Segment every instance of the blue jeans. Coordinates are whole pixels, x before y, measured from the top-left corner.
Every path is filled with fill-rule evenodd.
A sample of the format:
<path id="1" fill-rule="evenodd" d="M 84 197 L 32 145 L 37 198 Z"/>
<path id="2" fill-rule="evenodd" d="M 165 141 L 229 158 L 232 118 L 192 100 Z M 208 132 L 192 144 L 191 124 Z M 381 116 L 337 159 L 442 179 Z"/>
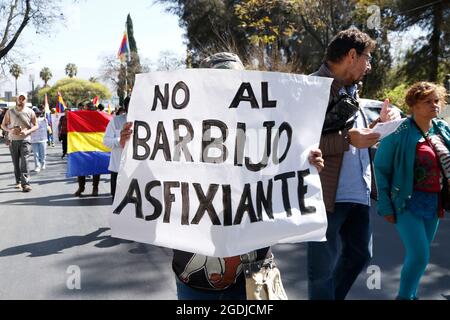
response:
<path id="1" fill-rule="evenodd" d="M 372 255 L 371 240 L 371 234 L 369 212 L 370 207 L 366 205 L 351 203 L 336 203 L 334 213 L 327 213 L 328 225 L 326 234 L 327 242 L 309 242 L 307 250 L 308 264 L 308 287 L 309 299 L 314 300 L 343 300 L 346 296 L 359 274 L 370 260 Z M 342 251 L 338 252 L 339 239 Z"/>
<path id="2" fill-rule="evenodd" d="M 40 142 L 38 143 L 32 143 L 31 145 L 33 150 L 35 165 L 36 168 L 41 167 L 44 165 L 45 165 L 46 155 L 46 142 Z"/>
<path id="3" fill-rule="evenodd" d="M 181 281 L 176 277 L 177 294 L 178 300 L 246 300 L 246 294 L 245 281 L 239 281 L 231 288 L 223 290 L 205 290 L 193 288 L 189 286 Z"/>

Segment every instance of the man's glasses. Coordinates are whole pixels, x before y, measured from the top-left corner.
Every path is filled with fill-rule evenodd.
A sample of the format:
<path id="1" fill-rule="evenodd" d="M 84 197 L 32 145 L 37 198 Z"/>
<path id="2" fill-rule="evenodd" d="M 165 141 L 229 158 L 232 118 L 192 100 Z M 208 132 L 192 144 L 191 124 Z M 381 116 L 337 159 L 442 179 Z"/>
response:
<path id="1" fill-rule="evenodd" d="M 359 54 L 364 56 L 368 58 L 366 59 L 368 63 L 372 63 L 373 61 L 373 57 L 369 55 L 364 53 L 361 53 Z"/>

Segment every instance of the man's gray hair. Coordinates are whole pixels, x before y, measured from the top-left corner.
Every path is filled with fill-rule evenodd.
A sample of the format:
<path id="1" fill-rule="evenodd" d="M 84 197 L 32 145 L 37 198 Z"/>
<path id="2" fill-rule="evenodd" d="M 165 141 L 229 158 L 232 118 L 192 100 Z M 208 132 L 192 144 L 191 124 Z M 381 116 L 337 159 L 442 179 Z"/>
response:
<path id="1" fill-rule="evenodd" d="M 239 57 L 235 54 L 228 52 L 222 52 L 211 55 L 200 62 L 200 68 L 208 68 L 223 69 L 246 70 L 242 62 Z"/>

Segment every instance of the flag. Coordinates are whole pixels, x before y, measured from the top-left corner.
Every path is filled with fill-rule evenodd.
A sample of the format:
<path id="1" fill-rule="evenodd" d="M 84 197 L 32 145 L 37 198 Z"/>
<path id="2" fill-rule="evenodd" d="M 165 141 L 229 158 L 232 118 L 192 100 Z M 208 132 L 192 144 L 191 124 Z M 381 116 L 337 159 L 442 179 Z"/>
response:
<path id="1" fill-rule="evenodd" d="M 65 103 L 60 92 L 58 92 L 58 96 L 56 106 L 56 112 L 59 113 L 63 113 L 66 108 L 67 108 Z"/>
<path id="2" fill-rule="evenodd" d="M 96 107 L 98 107 L 99 103 L 99 97 L 97 96 L 95 96 L 92 101 L 93 105 Z"/>
<path id="3" fill-rule="evenodd" d="M 45 95 L 44 102 L 44 108 L 45 116 L 50 127 L 52 126 L 51 112 L 50 109 L 48 101 L 48 97 L 46 93 Z"/>
<path id="4" fill-rule="evenodd" d="M 68 154 L 67 177 L 92 175 L 109 173 L 108 168 L 110 157 L 110 150 L 103 145 L 103 139 L 108 123 L 112 117 L 104 112 L 90 111 L 76 111 L 68 113 Z"/>
<path id="5" fill-rule="evenodd" d="M 125 31 L 122 39 L 120 47 L 118 53 L 118 58 L 122 63 L 126 61 L 128 61 L 128 63 L 131 59 L 129 43 L 128 38 L 127 31 Z"/>

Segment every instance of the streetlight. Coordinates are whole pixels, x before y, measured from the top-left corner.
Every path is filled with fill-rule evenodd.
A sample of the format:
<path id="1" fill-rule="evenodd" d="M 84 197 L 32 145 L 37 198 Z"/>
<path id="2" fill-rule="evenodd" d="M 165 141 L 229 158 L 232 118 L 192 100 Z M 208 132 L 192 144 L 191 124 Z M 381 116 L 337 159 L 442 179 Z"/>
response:
<path id="1" fill-rule="evenodd" d="M 34 101 L 35 92 L 33 91 L 35 91 L 34 86 L 35 76 L 34 74 L 30 74 L 29 76 L 29 80 L 31 83 L 32 87 L 31 96 L 31 100 L 33 106 L 35 104 Z"/>

